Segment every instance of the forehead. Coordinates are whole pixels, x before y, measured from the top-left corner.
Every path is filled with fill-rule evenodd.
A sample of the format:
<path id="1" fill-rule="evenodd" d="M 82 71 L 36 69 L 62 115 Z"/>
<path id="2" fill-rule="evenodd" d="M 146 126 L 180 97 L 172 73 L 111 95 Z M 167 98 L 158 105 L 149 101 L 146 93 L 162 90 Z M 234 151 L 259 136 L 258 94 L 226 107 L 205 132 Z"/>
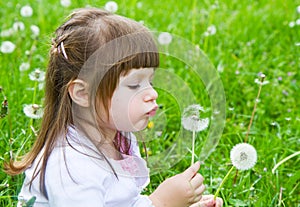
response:
<path id="1" fill-rule="evenodd" d="M 138 69 L 131 69 L 125 76 L 121 76 L 120 78 L 120 82 L 121 81 L 125 79 L 138 79 L 152 77 L 154 74 L 154 68 L 142 68 Z"/>

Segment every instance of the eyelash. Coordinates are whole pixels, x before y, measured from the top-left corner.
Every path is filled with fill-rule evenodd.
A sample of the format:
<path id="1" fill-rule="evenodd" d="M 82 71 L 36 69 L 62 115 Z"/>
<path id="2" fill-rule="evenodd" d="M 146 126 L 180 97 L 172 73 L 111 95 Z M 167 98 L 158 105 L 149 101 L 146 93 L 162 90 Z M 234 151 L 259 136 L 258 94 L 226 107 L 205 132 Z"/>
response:
<path id="1" fill-rule="evenodd" d="M 140 87 L 139 83 L 138 85 L 128 85 L 128 88 L 133 90 L 139 88 Z"/>
<path id="2" fill-rule="evenodd" d="M 128 85 L 128 88 L 133 90 L 136 89 L 140 87 L 140 84 L 136 84 L 138 85 Z M 149 83 L 153 88 L 153 84 L 151 80 Z"/>

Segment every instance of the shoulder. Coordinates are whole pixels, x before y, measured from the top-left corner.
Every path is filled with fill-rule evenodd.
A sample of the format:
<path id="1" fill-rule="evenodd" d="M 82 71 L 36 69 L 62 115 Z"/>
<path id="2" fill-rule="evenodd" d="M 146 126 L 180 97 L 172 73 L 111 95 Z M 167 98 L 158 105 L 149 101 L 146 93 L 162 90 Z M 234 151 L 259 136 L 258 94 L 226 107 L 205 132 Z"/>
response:
<path id="1" fill-rule="evenodd" d="M 98 181 L 97 182 L 103 181 L 106 178 L 111 176 L 111 172 L 109 167 L 107 163 L 104 158 L 91 148 L 90 150 L 87 146 L 82 146 L 70 145 L 72 146 L 58 147 L 54 148 L 48 160 L 46 171 L 46 181 L 51 180 L 50 176 L 51 177 L 55 177 L 58 179 L 68 180 L 68 178 L 76 182 L 86 182 L 89 180 L 92 182 Z"/>
<path id="2" fill-rule="evenodd" d="M 46 191 L 50 202 L 54 206 L 63 206 L 62 204 L 75 202 L 71 206 L 95 206 L 94 203 L 103 203 L 106 192 L 110 185 L 116 178 L 109 167 L 105 160 L 100 157 L 93 156 L 87 152 L 87 149 L 76 148 L 69 146 L 65 147 L 58 147 L 53 150 L 49 158 L 46 169 L 45 178 Z"/>

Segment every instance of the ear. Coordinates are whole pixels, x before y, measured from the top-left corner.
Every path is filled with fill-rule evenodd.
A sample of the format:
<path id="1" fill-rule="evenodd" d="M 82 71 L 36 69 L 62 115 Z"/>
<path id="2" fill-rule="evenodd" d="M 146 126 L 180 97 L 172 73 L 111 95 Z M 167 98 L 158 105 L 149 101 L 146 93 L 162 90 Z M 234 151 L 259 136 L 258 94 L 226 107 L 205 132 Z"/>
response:
<path id="1" fill-rule="evenodd" d="M 68 89 L 69 94 L 72 100 L 77 104 L 83 107 L 88 107 L 89 105 L 88 85 L 88 84 L 82 80 L 78 79 L 77 79 L 73 81 L 72 81 L 69 86 Z"/>

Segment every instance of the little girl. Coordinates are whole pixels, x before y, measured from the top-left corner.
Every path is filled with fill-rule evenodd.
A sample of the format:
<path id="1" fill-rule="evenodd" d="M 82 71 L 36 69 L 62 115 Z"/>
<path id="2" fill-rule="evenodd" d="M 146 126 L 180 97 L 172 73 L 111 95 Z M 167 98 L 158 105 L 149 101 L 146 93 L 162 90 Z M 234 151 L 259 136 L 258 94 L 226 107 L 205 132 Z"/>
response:
<path id="1" fill-rule="evenodd" d="M 202 195 L 205 188 L 203 184 L 203 177 L 197 172 L 200 166 L 199 161 L 187 169 L 182 173 L 167 179 L 149 196 L 141 195 L 141 191 L 149 182 L 149 173 L 145 161 L 141 158 L 136 138 L 132 132 L 139 131 L 146 127 L 149 117 L 154 116 L 157 109 L 156 101 L 158 94 L 153 88 L 151 83 L 155 69 L 159 64 L 159 55 L 155 44 L 149 31 L 139 23 L 129 19 L 97 9 L 86 8 L 75 11 L 66 22 L 57 29 L 50 53 L 50 59 L 46 76 L 45 109 L 40 131 L 32 150 L 19 161 L 12 161 L 6 165 L 6 172 L 12 175 L 20 174 L 25 171 L 25 180 L 19 195 L 18 206 L 22 206 L 31 199 L 35 198 L 34 207 L 142 207 L 153 206 L 157 207 L 222 206 L 222 200 L 218 197 L 215 201 L 212 195 Z"/>

